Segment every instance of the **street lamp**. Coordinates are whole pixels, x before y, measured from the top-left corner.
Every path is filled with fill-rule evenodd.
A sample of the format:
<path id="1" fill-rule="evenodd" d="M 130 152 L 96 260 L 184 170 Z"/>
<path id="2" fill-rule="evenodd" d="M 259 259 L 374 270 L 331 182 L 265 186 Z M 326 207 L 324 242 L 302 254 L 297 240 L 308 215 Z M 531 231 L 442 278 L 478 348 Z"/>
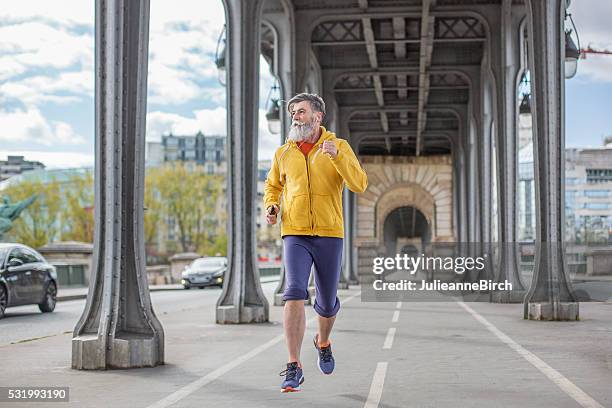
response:
<path id="1" fill-rule="evenodd" d="M 580 56 L 580 41 L 578 33 L 571 14 L 567 12 L 567 7 L 568 9 L 572 0 L 567 0 L 566 5 L 565 18 L 570 20 L 573 30 L 569 29 L 565 30 L 565 78 L 568 79 L 572 78 L 576 75 L 577 69 L 578 59 Z M 578 43 L 577 47 L 571 36 L 572 30 L 575 34 Z"/>
<path id="2" fill-rule="evenodd" d="M 226 30 L 226 26 L 224 23 L 223 29 L 219 36 L 216 49 L 215 59 L 215 63 L 217 67 L 218 71 L 218 79 L 221 85 L 224 86 L 226 85 L 226 36 L 225 38 Z"/>
<path id="3" fill-rule="evenodd" d="M 531 109 L 530 94 L 526 92 L 523 96 L 522 100 L 519 107 L 519 113 L 522 114 L 531 114 Z"/>
<path id="4" fill-rule="evenodd" d="M 522 95 L 521 101 L 519 107 L 519 114 L 531 114 L 531 85 L 529 76 L 528 71 L 524 71 L 522 75 L 519 85 L 519 95 Z"/>
<path id="5" fill-rule="evenodd" d="M 574 42 L 571 36 L 572 29 L 565 31 L 565 78 L 569 79 L 574 77 L 577 71 L 578 59 L 580 55 L 580 51 Z"/>
<path id="6" fill-rule="evenodd" d="M 279 134 L 281 129 L 279 97 L 273 97 L 272 95 L 273 91 L 277 96 L 279 88 L 275 80 L 275 82 L 268 95 L 268 99 L 267 104 L 269 103 L 269 107 L 266 114 L 266 118 L 268 123 L 268 129 L 270 133 L 275 134 Z"/>

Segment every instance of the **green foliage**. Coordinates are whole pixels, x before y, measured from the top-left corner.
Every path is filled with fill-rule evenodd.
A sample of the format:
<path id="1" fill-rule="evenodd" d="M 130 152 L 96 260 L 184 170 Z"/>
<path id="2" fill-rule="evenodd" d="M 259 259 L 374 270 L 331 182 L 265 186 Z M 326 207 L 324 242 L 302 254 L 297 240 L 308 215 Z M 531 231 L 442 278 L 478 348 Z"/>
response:
<path id="1" fill-rule="evenodd" d="M 206 174 L 203 167 L 179 162 L 167 164 L 161 167 L 147 169 L 144 197 L 145 204 L 144 221 L 144 232 L 147 251 L 151 257 L 162 259 L 177 251 L 192 251 L 208 255 L 227 254 L 226 218 L 226 210 L 220 206 L 220 199 L 223 193 L 224 178 L 219 175 Z M 74 175 L 66 182 L 53 181 L 46 183 L 35 181 L 24 181 L 3 191 L 1 195 L 7 195 L 14 203 L 36 194 L 37 198 L 31 206 L 24 210 L 4 239 L 19 242 L 37 248 L 58 240 L 70 240 L 86 242 L 93 242 L 94 226 L 94 182 L 92 172 Z M 160 240 L 166 240 L 170 219 L 176 226 L 176 241 L 164 242 L 165 254 L 159 254 Z"/>
<path id="2" fill-rule="evenodd" d="M 60 221 L 63 209 L 62 198 L 60 192 L 60 183 L 54 180 L 49 183 L 43 183 L 39 181 L 25 181 L 9 187 L 2 192 L 2 195 L 8 196 L 12 202 L 21 201 L 33 195 L 37 196 L 36 200 L 21 213 L 20 217 L 15 220 L 12 227 L 5 236 L 3 240 L 18 242 L 37 248 L 55 240 L 59 237 L 60 229 Z"/>
<path id="3" fill-rule="evenodd" d="M 63 227 L 61 235 L 61 241 L 68 241 L 93 242 L 94 224 L 93 208 L 94 198 L 94 181 L 92 172 L 88 172 L 83 175 L 75 175 L 70 179 L 69 184 L 70 188 L 66 188 L 63 194 L 65 202 L 65 206 L 62 212 Z"/>
<path id="4" fill-rule="evenodd" d="M 158 240 L 168 235 L 168 229 L 175 225 L 178 248 L 172 248 L 171 241 L 166 244 L 168 252 L 176 249 L 184 252 L 193 251 L 203 254 L 225 253 L 227 242 L 224 229 L 225 211 L 218 208 L 219 199 L 222 192 L 223 178 L 218 175 L 205 174 L 204 167 L 180 162 L 166 164 L 161 167 L 148 169 L 145 181 L 145 235 L 147 247 L 152 247 L 159 244 Z"/>

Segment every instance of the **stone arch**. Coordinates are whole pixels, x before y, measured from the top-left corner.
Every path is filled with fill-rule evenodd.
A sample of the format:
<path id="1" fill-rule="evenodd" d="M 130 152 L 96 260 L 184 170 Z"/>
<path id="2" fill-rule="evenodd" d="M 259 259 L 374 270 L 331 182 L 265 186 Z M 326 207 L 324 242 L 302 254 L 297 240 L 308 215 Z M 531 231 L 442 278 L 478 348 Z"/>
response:
<path id="1" fill-rule="evenodd" d="M 375 208 L 376 212 L 375 223 L 376 221 L 375 237 L 380 240 L 383 236 L 383 229 L 384 223 L 390 213 L 399 208 L 409 206 L 413 207 L 420 211 L 425 217 L 430 228 L 433 238 L 435 235 L 435 201 L 432 195 L 421 186 L 415 183 L 400 183 L 383 193 L 379 198 Z"/>
<path id="2" fill-rule="evenodd" d="M 432 242 L 455 242 L 452 214 L 453 203 L 452 190 L 452 166 L 451 157 L 447 155 L 441 156 L 413 157 L 402 157 L 364 156 L 362 160 L 364 168 L 368 176 L 368 189 L 357 197 L 358 201 L 357 246 L 360 242 L 378 245 L 380 241 L 382 224 L 386 215 L 396 208 L 402 206 L 413 206 L 424 214 L 431 228 Z"/>

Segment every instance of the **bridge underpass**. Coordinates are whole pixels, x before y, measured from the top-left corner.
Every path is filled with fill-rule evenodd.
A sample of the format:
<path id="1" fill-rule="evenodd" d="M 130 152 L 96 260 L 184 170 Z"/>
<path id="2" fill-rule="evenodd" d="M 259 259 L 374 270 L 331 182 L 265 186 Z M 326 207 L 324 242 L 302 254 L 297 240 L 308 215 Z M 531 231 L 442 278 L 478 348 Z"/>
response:
<path id="1" fill-rule="evenodd" d="M 327 103 L 326 126 L 351 143 L 369 177 L 369 189 L 359 196 L 345 190 L 344 201 L 346 236 L 341 286 L 346 287 L 372 273 L 372 259 L 399 248 L 402 240 L 420 236 L 432 243 L 469 243 L 478 256 L 494 238 L 510 249 L 502 252 L 486 266 L 499 279 L 515 283 L 513 296 L 490 297 L 495 301 L 521 304 L 466 306 L 458 302 L 460 312 L 502 310 L 510 321 L 507 334 L 524 333 L 526 340 L 546 326 L 520 320 L 579 320 L 578 306 L 568 278 L 562 247 L 563 205 L 562 169 L 565 38 L 562 31 L 565 1 L 407 0 L 403 1 L 361 0 L 314 1 L 298 0 L 224 0 L 227 18 L 228 182 L 228 271 L 215 310 L 215 324 L 267 323 L 280 317 L 276 296 L 267 296 L 259 283 L 255 252 L 255 187 L 259 56 L 261 51 L 272 66 L 284 100 L 301 91 L 320 93 Z M 78 369 L 130 368 L 162 365 L 166 360 L 167 331 L 153 310 L 146 282 L 142 233 L 144 178 L 144 128 L 149 1 L 98 0 L 97 4 L 96 115 L 96 223 L 91 288 L 72 340 L 72 367 Z M 539 202 L 538 239 L 540 244 L 532 282 L 522 288 L 516 250 L 516 147 L 517 85 L 526 69 L 530 74 L 536 156 L 535 181 Z M 412 207 L 414 233 L 387 240 L 386 219 L 409 216 L 404 209 Z M 435 316 L 440 327 L 423 336 L 432 338 L 456 314 L 434 303 L 421 306 L 424 316 Z M 361 303 L 358 298 L 350 298 L 356 310 L 371 308 L 373 322 L 390 305 Z M 484 328 L 536 366 L 541 366 L 481 319 Z M 203 382 L 207 384 L 249 360 L 241 357 L 233 363 Z M 286 137 L 290 120 L 283 108 L 281 141 Z M 581 323 L 555 323 L 560 332 Z M 283 290 L 283 275 L 273 295 Z M 553 370 L 544 376 L 555 378 Z"/>
<path id="2" fill-rule="evenodd" d="M 410 252 L 416 256 L 420 255 L 430 241 L 430 234 L 428 221 L 420 210 L 412 206 L 403 206 L 395 209 L 387 215 L 383 226 L 386 255 L 392 257 L 396 254 L 406 253 Z"/>

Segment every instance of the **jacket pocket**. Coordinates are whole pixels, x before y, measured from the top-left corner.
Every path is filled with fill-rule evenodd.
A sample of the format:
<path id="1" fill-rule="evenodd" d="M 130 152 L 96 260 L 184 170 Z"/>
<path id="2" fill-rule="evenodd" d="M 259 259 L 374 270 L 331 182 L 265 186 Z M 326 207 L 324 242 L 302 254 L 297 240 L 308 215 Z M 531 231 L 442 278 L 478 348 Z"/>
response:
<path id="1" fill-rule="evenodd" d="M 310 223 L 309 214 L 309 199 L 308 194 L 296 195 L 291 202 L 289 213 L 289 220 L 288 224 L 296 228 L 307 229 L 311 227 Z"/>
<path id="2" fill-rule="evenodd" d="M 313 211 L 315 218 L 315 227 L 330 229 L 336 227 L 336 217 L 335 210 L 331 196 L 327 195 L 313 194 Z"/>

